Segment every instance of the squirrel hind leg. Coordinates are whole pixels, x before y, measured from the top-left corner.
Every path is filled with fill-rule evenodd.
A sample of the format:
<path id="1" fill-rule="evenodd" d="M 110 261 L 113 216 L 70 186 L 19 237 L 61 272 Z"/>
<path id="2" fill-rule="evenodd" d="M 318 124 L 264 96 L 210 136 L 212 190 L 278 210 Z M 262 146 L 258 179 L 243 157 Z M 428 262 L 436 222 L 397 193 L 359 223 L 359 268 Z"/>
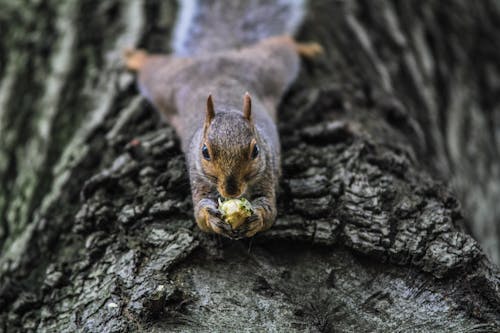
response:
<path id="1" fill-rule="evenodd" d="M 146 62 L 148 57 L 148 53 L 146 51 L 138 49 L 126 49 L 123 54 L 125 65 L 126 68 L 131 71 L 138 71 L 144 66 Z"/>
<path id="2" fill-rule="evenodd" d="M 295 42 L 295 48 L 298 54 L 303 57 L 306 58 L 311 59 L 315 58 L 320 55 L 324 52 L 323 48 L 320 44 L 315 42 L 311 42 L 305 43 Z"/>

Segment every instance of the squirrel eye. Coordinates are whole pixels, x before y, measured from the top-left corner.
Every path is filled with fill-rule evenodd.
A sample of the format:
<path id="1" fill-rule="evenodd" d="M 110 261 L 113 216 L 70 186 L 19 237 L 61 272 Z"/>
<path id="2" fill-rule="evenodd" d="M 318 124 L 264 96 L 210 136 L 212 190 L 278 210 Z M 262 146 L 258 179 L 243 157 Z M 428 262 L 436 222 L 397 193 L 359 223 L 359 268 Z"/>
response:
<path id="1" fill-rule="evenodd" d="M 202 154 L 205 160 L 210 161 L 210 156 L 207 146 L 204 144 L 202 148 Z"/>
<path id="2" fill-rule="evenodd" d="M 259 148 L 257 144 L 255 144 L 252 151 L 251 158 L 253 159 L 257 158 L 257 157 L 259 153 Z"/>

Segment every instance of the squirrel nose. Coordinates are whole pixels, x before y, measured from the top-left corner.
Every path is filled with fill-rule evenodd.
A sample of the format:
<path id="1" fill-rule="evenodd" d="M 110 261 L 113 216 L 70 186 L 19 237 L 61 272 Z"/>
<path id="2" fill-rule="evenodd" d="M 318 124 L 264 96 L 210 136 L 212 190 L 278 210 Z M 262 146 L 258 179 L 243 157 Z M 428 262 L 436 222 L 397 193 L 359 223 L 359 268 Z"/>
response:
<path id="1" fill-rule="evenodd" d="M 223 191 L 220 191 L 222 195 L 226 198 L 235 198 L 242 194 L 237 183 L 236 179 L 233 177 L 228 177 L 224 183 L 224 184 L 221 189 Z"/>
<path id="2" fill-rule="evenodd" d="M 233 180 L 228 180 L 225 185 L 225 191 L 228 195 L 233 196 L 237 194 L 238 190 L 238 188 L 236 182 Z"/>

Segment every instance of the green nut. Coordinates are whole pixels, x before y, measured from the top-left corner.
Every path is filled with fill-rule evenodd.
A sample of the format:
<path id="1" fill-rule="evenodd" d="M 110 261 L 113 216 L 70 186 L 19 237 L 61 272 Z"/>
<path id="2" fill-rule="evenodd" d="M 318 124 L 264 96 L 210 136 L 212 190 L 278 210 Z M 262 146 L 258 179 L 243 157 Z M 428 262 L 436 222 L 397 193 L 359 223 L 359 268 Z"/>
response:
<path id="1" fill-rule="evenodd" d="M 224 220 L 231 225 L 232 229 L 236 229 L 237 228 L 244 223 L 244 221 L 254 213 L 254 210 L 250 202 L 247 199 L 244 198 L 240 199 L 233 199 L 227 200 L 223 202 L 219 199 L 219 209 L 221 212 Z"/>

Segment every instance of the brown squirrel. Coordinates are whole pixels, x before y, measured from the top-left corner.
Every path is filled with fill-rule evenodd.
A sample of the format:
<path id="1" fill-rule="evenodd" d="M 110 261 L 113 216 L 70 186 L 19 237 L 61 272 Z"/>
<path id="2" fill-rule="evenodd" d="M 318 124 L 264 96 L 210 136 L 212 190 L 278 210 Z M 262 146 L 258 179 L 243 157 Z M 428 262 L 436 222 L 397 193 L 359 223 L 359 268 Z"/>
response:
<path id="1" fill-rule="evenodd" d="M 276 217 L 276 189 L 280 172 L 280 146 L 276 123 L 276 109 L 285 91 L 297 76 L 300 64 L 299 55 L 312 58 L 321 52 L 321 47 L 315 43 L 298 43 L 289 36 L 279 36 L 265 39 L 254 45 L 236 50 L 231 50 L 186 57 L 159 55 L 150 55 L 140 50 L 127 51 L 125 55 L 126 68 L 137 72 L 140 91 L 166 118 L 179 135 L 188 166 L 196 221 L 201 230 L 220 234 L 233 238 L 249 237 L 272 226 Z M 246 197 L 252 204 L 255 212 L 242 225 L 234 230 L 224 221 L 218 208 L 219 197 L 228 198 Z"/>

